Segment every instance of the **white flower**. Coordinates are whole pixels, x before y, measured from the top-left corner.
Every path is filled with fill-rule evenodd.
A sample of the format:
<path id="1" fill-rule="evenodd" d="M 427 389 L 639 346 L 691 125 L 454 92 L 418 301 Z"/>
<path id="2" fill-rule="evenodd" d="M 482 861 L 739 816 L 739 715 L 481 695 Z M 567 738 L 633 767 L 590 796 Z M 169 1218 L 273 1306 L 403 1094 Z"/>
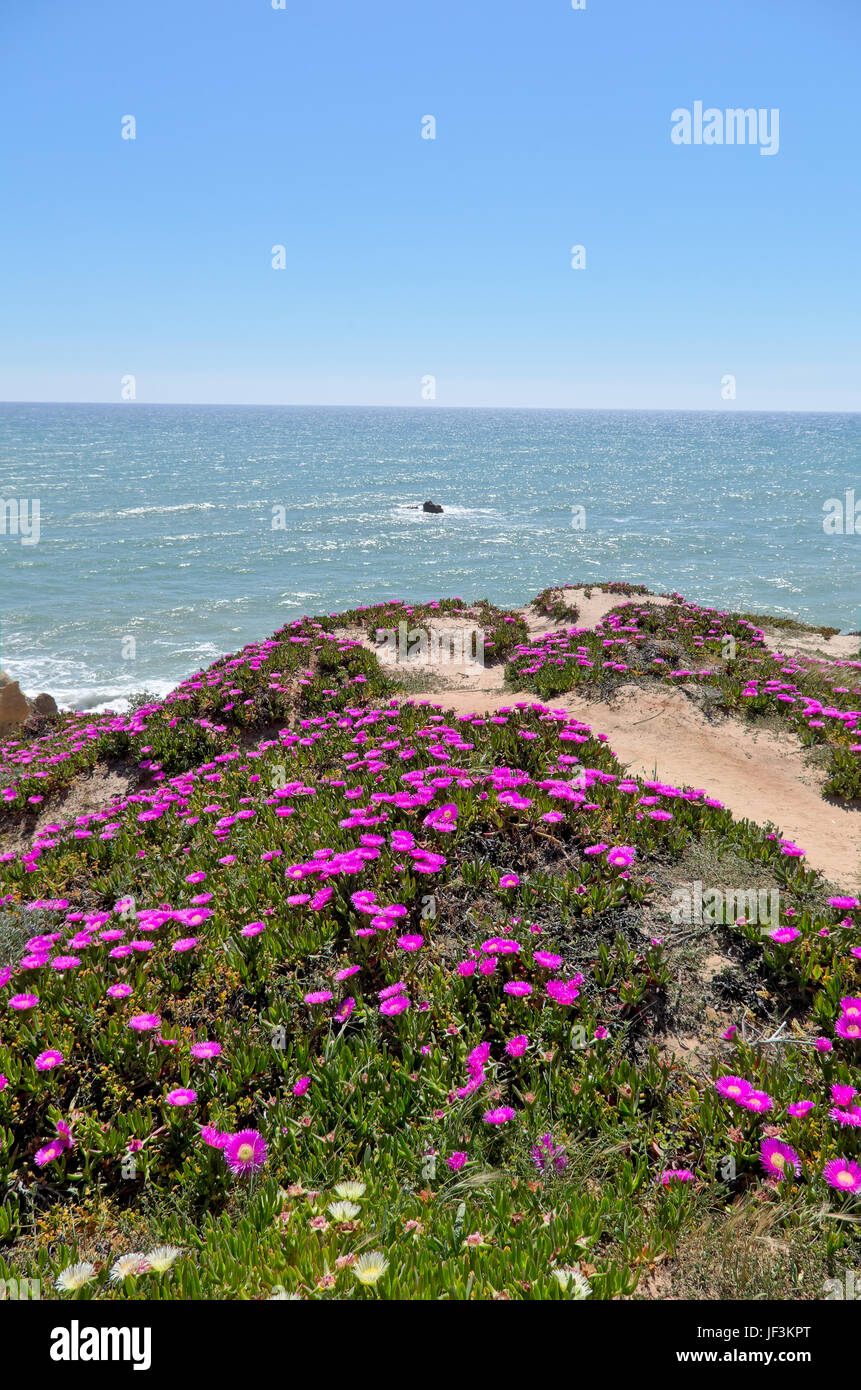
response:
<path id="1" fill-rule="evenodd" d="M 351 1220 L 360 1214 L 361 1208 L 356 1203 L 349 1201 L 340 1201 L 329 1204 L 327 1209 L 335 1221 L 347 1221 Z"/>
<path id="2" fill-rule="evenodd" d="M 96 1273 L 95 1266 L 88 1262 L 80 1262 L 67 1267 L 59 1273 L 55 1281 L 55 1286 L 59 1292 L 70 1292 L 78 1290 L 93 1279 Z"/>
<path id="3" fill-rule="evenodd" d="M 144 1257 L 147 1263 L 154 1272 L 162 1273 L 170 1269 L 176 1260 L 183 1252 L 182 1248 L 166 1245 L 162 1245 L 154 1249 Z"/>
<path id="4" fill-rule="evenodd" d="M 352 1272 L 359 1282 L 364 1285 L 373 1285 L 380 1279 L 387 1270 L 389 1262 L 383 1253 L 379 1251 L 373 1251 L 361 1255 L 352 1267 Z"/>
<path id="5" fill-rule="evenodd" d="M 571 1284 L 570 1296 L 576 1300 L 586 1300 L 592 1293 L 590 1282 L 576 1268 L 552 1266 L 551 1272 L 563 1290 L 568 1290 Z"/>
<path id="6" fill-rule="evenodd" d="M 121 1283 L 127 1276 L 135 1276 L 148 1270 L 148 1259 L 140 1252 L 131 1252 L 118 1258 L 111 1268 L 110 1279 L 112 1283 Z"/>
<path id="7" fill-rule="evenodd" d="M 334 1191 L 338 1198 L 354 1201 L 361 1199 L 365 1193 L 366 1189 L 366 1184 L 356 1181 L 344 1181 L 335 1185 Z"/>

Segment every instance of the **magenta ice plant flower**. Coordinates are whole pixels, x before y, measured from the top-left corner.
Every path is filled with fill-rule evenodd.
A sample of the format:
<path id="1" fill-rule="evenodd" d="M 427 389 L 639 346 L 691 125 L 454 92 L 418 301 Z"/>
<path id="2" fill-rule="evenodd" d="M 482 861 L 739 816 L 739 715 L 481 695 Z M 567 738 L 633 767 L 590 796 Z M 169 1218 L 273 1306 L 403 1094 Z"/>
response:
<path id="1" fill-rule="evenodd" d="M 42 1071 L 52 1070 L 63 1065 L 64 1061 L 63 1055 L 60 1051 L 54 1050 L 47 1050 L 40 1053 L 35 1060 L 35 1066 L 37 1070 Z"/>
<path id="2" fill-rule="evenodd" d="M 128 1027 L 136 1031 L 142 1032 L 155 1030 L 161 1027 L 161 1019 L 159 1015 L 152 1013 L 142 1013 L 131 1017 L 128 1021 Z"/>
<path id="3" fill-rule="evenodd" d="M 844 1192 L 854 1193 L 861 1190 L 861 1166 L 852 1160 L 837 1158 L 827 1163 L 823 1171 L 823 1175 L 827 1183 L 836 1190 Z"/>
<path id="4" fill-rule="evenodd" d="M 195 1103 L 197 1099 L 197 1094 L 194 1090 L 186 1088 L 175 1088 L 166 1095 L 166 1103 L 174 1107 L 182 1108 Z"/>
<path id="5" fill-rule="evenodd" d="M 717 1091 L 724 1097 L 733 1101 L 738 1104 L 752 1091 L 751 1083 L 745 1079 L 730 1074 L 717 1078 L 714 1084 Z"/>
<path id="6" fill-rule="evenodd" d="M 223 1151 L 226 1163 L 235 1176 L 250 1175 L 260 1170 L 267 1160 L 267 1145 L 260 1133 L 252 1129 L 245 1129 L 229 1137 Z"/>
<path id="7" fill-rule="evenodd" d="M 797 1177 L 801 1172 L 801 1164 L 799 1156 L 792 1147 L 776 1138 L 764 1138 L 761 1143 L 760 1156 L 764 1172 L 782 1182 L 793 1171 Z"/>

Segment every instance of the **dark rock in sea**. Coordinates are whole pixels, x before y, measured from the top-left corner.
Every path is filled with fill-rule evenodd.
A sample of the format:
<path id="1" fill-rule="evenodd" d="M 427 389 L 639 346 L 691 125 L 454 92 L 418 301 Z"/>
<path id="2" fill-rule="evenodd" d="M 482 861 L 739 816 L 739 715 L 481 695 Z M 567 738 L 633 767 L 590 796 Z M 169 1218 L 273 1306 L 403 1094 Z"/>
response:
<path id="1" fill-rule="evenodd" d="M 422 510 L 427 513 L 442 513 L 444 508 L 440 505 L 428 500 L 423 503 Z"/>

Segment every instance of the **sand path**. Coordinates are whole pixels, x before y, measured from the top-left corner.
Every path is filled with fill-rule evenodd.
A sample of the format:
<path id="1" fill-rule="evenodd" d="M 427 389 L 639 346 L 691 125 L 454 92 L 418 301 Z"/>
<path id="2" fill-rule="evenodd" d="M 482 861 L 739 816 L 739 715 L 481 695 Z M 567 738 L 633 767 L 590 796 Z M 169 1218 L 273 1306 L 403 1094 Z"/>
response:
<path id="1" fill-rule="evenodd" d="M 615 755 L 631 772 L 675 784 L 702 788 L 729 808 L 736 818 L 747 818 L 761 825 L 770 823 L 805 850 L 807 864 L 845 892 L 861 893 L 861 811 L 823 801 L 817 772 L 805 764 L 805 752 L 795 737 L 754 729 L 734 717 L 712 723 L 679 688 L 644 689 L 633 684 L 620 687 L 611 702 L 593 701 L 569 694 L 551 701 L 606 736 Z M 408 698 L 428 700 L 459 713 L 485 713 L 535 696 L 504 689 L 502 667 L 445 667 L 445 689 L 436 681 L 425 694 L 412 690 Z M 566 594 L 579 608 L 576 626 L 591 629 L 623 599 L 594 591 L 589 599 L 573 589 Z M 843 658 L 858 639 L 846 637 L 815 642 L 802 650 Z M 522 610 L 532 640 L 567 626 L 537 615 L 531 607 Z M 797 648 L 784 637 L 771 648 L 787 652 Z M 642 602 L 667 603 L 654 598 Z"/>

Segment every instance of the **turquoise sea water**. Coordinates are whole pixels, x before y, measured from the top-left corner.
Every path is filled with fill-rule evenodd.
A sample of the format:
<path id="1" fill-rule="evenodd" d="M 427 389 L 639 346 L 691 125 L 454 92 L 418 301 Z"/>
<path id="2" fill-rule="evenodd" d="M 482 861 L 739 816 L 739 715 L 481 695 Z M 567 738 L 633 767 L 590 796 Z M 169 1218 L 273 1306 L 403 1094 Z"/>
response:
<path id="1" fill-rule="evenodd" d="M 859 628 L 861 534 L 826 535 L 822 504 L 854 487 L 861 502 L 861 415 L 488 410 L 153 406 L 130 402 L 119 405 L 0 404 L 0 499 L 39 499 L 39 544 L 0 532 L 0 613 L 3 665 L 28 693 L 47 689 L 62 703 L 97 708 L 143 688 L 164 692 L 189 672 L 297 617 L 393 597 L 417 599 L 455 595 L 521 605 L 549 582 L 624 578 L 721 607 L 785 614 L 846 629 Z M 441 517 L 406 509 L 427 497 L 445 506 Z M 571 526 L 574 506 L 585 507 L 586 529 Z"/>

